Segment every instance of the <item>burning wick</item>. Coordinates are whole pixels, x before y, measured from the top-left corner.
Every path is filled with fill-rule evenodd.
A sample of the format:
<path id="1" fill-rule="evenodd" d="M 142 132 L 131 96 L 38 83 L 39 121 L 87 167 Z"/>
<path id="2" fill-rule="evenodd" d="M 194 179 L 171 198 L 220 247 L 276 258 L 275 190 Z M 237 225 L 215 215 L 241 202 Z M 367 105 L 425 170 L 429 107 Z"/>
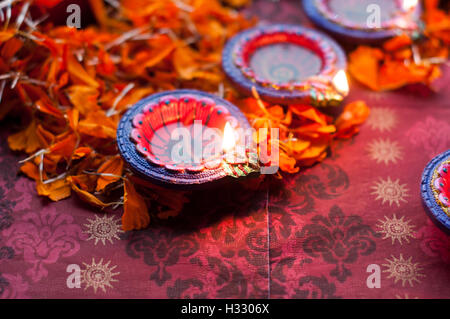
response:
<path id="1" fill-rule="evenodd" d="M 347 95 L 349 91 L 349 86 L 346 74 L 344 70 L 339 70 L 334 77 L 332 81 L 332 83 L 334 87 L 337 91 L 343 95 Z"/>
<path id="2" fill-rule="evenodd" d="M 227 122 L 224 129 L 224 133 L 222 143 L 222 148 L 225 153 L 227 153 L 231 151 L 235 148 L 236 142 L 235 132 L 234 131 L 229 122 Z"/>

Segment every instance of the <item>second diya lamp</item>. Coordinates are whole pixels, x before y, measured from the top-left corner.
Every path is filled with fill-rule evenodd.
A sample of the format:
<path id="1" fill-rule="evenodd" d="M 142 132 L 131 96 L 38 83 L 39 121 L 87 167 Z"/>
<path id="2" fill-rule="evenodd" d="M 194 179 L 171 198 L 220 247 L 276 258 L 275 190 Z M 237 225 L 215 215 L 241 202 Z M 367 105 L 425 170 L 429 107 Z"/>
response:
<path id="1" fill-rule="evenodd" d="M 421 7 L 419 0 L 302 0 L 305 13 L 314 24 L 340 40 L 350 43 L 370 44 L 374 44 L 382 42 L 401 33 L 406 32 L 412 34 L 420 32 L 421 25 L 420 21 Z"/>
<path id="2" fill-rule="evenodd" d="M 155 94 L 141 100 L 127 111 L 120 121 L 117 132 L 118 148 L 125 161 L 137 177 L 153 184 L 187 190 L 193 190 L 233 178 L 255 174 L 259 173 L 259 163 L 254 149 L 245 134 L 250 131 L 251 127 L 243 113 L 235 106 L 229 102 L 211 94 L 194 90 L 176 90 Z"/>
<path id="3" fill-rule="evenodd" d="M 285 104 L 308 104 L 319 107 L 334 106 L 339 105 L 349 92 L 348 80 L 345 72 L 346 66 L 346 57 L 344 52 L 336 42 L 323 33 L 296 25 L 267 25 L 246 30 L 234 36 L 225 46 L 222 56 L 222 63 L 224 71 L 233 84 L 246 95 L 252 95 L 252 88 L 256 89 L 263 100 L 274 103 Z"/>

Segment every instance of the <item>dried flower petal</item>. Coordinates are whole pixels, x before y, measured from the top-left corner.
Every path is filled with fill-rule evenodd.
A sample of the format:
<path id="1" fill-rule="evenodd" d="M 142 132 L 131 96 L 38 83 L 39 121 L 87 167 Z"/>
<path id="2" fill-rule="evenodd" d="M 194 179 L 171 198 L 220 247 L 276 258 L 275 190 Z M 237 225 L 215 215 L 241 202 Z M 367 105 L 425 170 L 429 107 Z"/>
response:
<path id="1" fill-rule="evenodd" d="M 78 195 L 80 199 L 91 205 L 96 207 L 103 208 L 110 206 L 110 204 L 105 203 L 87 191 L 82 189 L 79 187 L 80 181 L 76 176 L 72 176 L 67 178 L 73 191 Z"/>
<path id="2" fill-rule="evenodd" d="M 373 90 L 378 91 L 379 89 L 378 81 L 379 63 L 383 58 L 385 56 L 381 50 L 368 47 L 364 46 L 359 46 L 355 51 L 350 54 L 349 59 L 349 64 L 348 69 L 352 76 L 360 82 Z"/>
<path id="3" fill-rule="evenodd" d="M 118 155 L 106 161 L 101 165 L 97 171 L 98 174 L 103 174 L 98 178 L 97 183 L 96 191 L 100 191 L 104 189 L 108 185 L 119 180 L 122 174 L 123 166 L 123 162 L 120 156 Z"/>
<path id="4" fill-rule="evenodd" d="M 256 23 L 226 5 L 239 6 L 247 4 L 249 0 L 152 1 L 122 1 L 116 2 L 88 1 L 98 24 L 81 29 L 64 26 L 55 27 L 50 19 L 40 21 L 39 14 L 59 3 L 59 0 L 37 0 L 30 3 L 29 11 L 34 19 L 24 23 L 5 25 L 0 33 L 0 90 L 3 96 L 0 112 L 0 119 L 19 109 L 28 124 L 27 128 L 8 137 L 9 148 L 30 154 L 19 170 L 35 181 L 39 194 L 56 201 L 70 196 L 72 190 L 84 201 L 96 207 L 102 208 L 122 203 L 119 180 L 123 180 L 124 168 L 116 146 L 116 130 L 120 117 L 129 107 L 149 94 L 160 91 L 187 87 L 212 92 L 219 91 L 242 108 L 254 128 L 268 128 L 268 132 L 254 135 L 259 144 L 266 143 L 269 153 L 278 143 L 280 148 L 280 167 L 283 172 L 297 173 L 301 166 L 311 165 L 326 157 L 328 146 L 345 132 L 353 135 L 362 121 L 357 109 L 351 111 L 355 118 L 336 122 L 340 129 L 337 133 L 332 118 L 309 105 L 271 105 L 261 100 L 257 91 L 253 90 L 253 98 L 242 98 L 227 81 L 221 69 L 221 54 L 226 41 L 236 33 Z M 140 229 L 147 226 L 150 221 L 145 200 L 134 188 L 141 183 L 137 177 L 130 175 L 124 180 L 123 199 L 124 205 L 123 226 L 125 230 Z M 398 79 L 383 70 L 379 62 L 385 58 L 382 51 L 368 48 L 353 64 L 354 70 L 364 70 L 368 82 L 378 88 L 398 85 Z M 154 214 L 162 220 L 180 213 L 189 199 L 187 193 L 165 190 L 150 184 L 143 185 L 150 200 L 155 203 Z M 449 53 L 441 47 L 441 40 L 434 38 L 424 44 L 423 57 L 444 57 Z M 441 34 L 441 15 L 436 10 L 432 15 L 440 20 L 428 28 L 427 33 Z M 16 21 L 24 5 L 22 1 L 12 1 L 12 21 Z M 392 51 L 392 59 L 408 58 L 409 50 L 401 44 L 402 49 Z M 427 81 L 440 75 L 437 68 L 428 68 Z M 373 71 L 367 72 L 365 64 L 366 59 L 375 61 Z M 271 134 L 271 128 L 279 128 L 279 143 Z M 425 71 L 416 69 L 408 77 L 421 77 Z M 29 25 L 39 21 L 35 26 Z"/>
<path id="5" fill-rule="evenodd" d="M 280 152 L 280 163 L 279 161 L 280 169 L 283 171 L 290 173 L 296 173 L 298 172 L 300 168 L 298 167 L 296 167 L 296 159 L 292 157 L 290 157 L 286 154 L 282 152 L 281 154 Z"/>
<path id="6" fill-rule="evenodd" d="M 94 87 L 90 86 L 79 85 L 75 85 L 68 88 L 68 95 L 70 100 L 73 105 L 75 110 L 79 111 L 79 113 L 85 115 L 92 111 L 96 111 L 100 109 L 97 103 L 97 101 L 99 94 L 98 90 Z"/>
<path id="7" fill-rule="evenodd" d="M 95 88 L 99 87 L 99 83 L 88 73 L 86 71 L 82 66 L 75 58 L 72 54 L 68 54 L 67 59 L 67 69 L 69 74 L 72 79 L 73 82 L 79 84 L 86 84 L 91 86 Z"/>
<path id="8" fill-rule="evenodd" d="M 20 171 L 30 178 L 34 179 L 36 181 L 40 180 L 39 169 L 37 165 L 30 161 L 26 161 L 20 168 Z"/>
<path id="9" fill-rule="evenodd" d="M 367 105 L 364 101 L 356 101 L 346 105 L 343 111 L 336 121 L 337 132 L 336 136 L 340 138 L 348 138 L 356 134 L 359 130 L 358 126 L 364 123 L 368 117 L 370 113 L 369 107 Z"/>
<path id="10" fill-rule="evenodd" d="M 43 182 L 37 181 L 36 188 L 39 195 L 47 197 L 53 201 L 58 201 L 66 198 L 71 195 L 71 184 L 65 179 L 60 179 L 51 183 L 45 184 Z"/>
<path id="11" fill-rule="evenodd" d="M 401 34 L 385 42 L 382 46 L 383 50 L 364 46 L 360 46 L 350 54 L 349 71 L 355 79 L 373 90 L 394 90 L 412 84 L 422 84 L 426 86 L 431 86 L 432 82 L 441 75 L 438 65 L 446 62 L 449 54 L 450 36 L 450 14 L 438 9 L 438 0 L 425 0 L 425 6 L 424 21 L 426 25 L 424 35 L 419 39 L 414 41 L 410 34 Z"/>
<path id="12" fill-rule="evenodd" d="M 144 200 L 135 189 L 133 185 L 129 180 L 125 179 L 124 182 L 124 213 L 122 217 L 122 229 L 126 231 L 138 229 L 142 229 L 148 226 L 150 219 L 147 206 Z"/>
<path id="13" fill-rule="evenodd" d="M 41 144 L 38 137 L 36 133 L 36 122 L 33 120 L 28 126 L 27 128 L 23 130 L 8 137 L 8 144 L 11 150 L 18 151 L 24 151 L 29 154 L 34 152 L 40 148 Z"/>

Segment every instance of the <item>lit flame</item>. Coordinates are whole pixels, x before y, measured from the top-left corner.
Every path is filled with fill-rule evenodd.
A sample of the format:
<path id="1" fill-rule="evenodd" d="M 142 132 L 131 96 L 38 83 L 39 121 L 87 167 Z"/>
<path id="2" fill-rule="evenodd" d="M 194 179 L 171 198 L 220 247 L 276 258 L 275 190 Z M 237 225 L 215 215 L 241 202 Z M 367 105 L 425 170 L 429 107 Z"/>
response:
<path id="1" fill-rule="evenodd" d="M 349 91 L 349 86 L 346 74 L 344 70 L 339 70 L 334 77 L 332 81 L 332 83 L 335 89 L 340 93 L 344 95 L 347 95 Z"/>
<path id="2" fill-rule="evenodd" d="M 404 11 L 408 11 L 414 8 L 418 5 L 418 0 L 403 0 L 402 3 L 402 7 Z"/>
<path id="3" fill-rule="evenodd" d="M 224 133 L 222 143 L 222 147 L 225 152 L 229 152 L 230 151 L 234 148 L 236 144 L 236 140 L 235 133 L 229 122 L 227 122 L 224 129 Z"/>

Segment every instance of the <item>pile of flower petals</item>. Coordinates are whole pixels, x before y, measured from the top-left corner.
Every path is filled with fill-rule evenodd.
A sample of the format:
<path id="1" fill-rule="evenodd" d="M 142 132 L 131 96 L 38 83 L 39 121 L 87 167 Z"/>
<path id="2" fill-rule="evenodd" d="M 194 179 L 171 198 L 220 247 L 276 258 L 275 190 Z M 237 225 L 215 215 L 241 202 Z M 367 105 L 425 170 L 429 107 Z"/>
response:
<path id="1" fill-rule="evenodd" d="M 334 119 L 309 105 L 295 104 L 285 106 L 268 104 L 261 100 L 257 92 L 253 89 L 254 97 L 243 99 L 237 102 L 240 107 L 258 133 L 256 138 L 259 145 L 267 145 L 270 153 L 272 143 L 277 143 L 279 148 L 279 165 L 282 172 L 297 173 L 301 167 L 310 166 L 323 160 L 327 155 L 329 149 L 337 139 L 347 139 L 359 132 L 359 126 L 364 123 L 369 115 L 369 108 L 364 101 L 357 101 L 347 104 L 338 118 Z M 278 129 L 278 139 L 272 138 L 271 133 L 272 128 Z M 261 127 L 267 129 L 260 132 Z"/>
<path id="2" fill-rule="evenodd" d="M 241 98 L 226 81 L 220 66 L 222 49 L 227 40 L 237 32 L 253 25 L 255 21 L 247 19 L 230 7 L 226 7 L 218 0 L 140 0 L 113 2 L 116 6 L 107 5 L 102 1 L 91 0 L 90 5 L 96 19 L 96 24 L 83 29 L 55 25 L 44 18 L 46 10 L 60 2 L 56 0 L 38 0 L 34 2 L 16 2 L 4 9 L 10 14 L 0 33 L 0 120 L 9 115 L 19 117 L 23 126 L 7 138 L 10 150 L 24 152 L 27 156 L 21 163 L 20 171 L 36 181 L 37 193 L 57 202 L 76 193 L 80 199 L 98 208 L 125 206 L 121 224 L 124 230 L 143 229 L 151 222 L 147 211 L 158 211 L 158 217 L 164 218 L 178 214 L 187 200 L 184 193 L 152 187 L 152 198 L 147 198 L 134 189 L 139 182 L 127 169 L 118 153 L 116 142 L 116 129 L 121 115 L 133 104 L 149 94 L 160 91 L 181 88 L 194 88 L 223 95 L 241 106 L 255 127 L 280 127 L 281 147 L 280 166 L 283 171 L 293 173 L 299 170 L 298 166 L 309 165 L 324 158 L 333 139 L 354 135 L 368 114 L 368 107 L 362 102 L 350 104 L 337 122 L 309 105 L 287 106 L 271 106 L 257 98 Z M 150 200 L 167 208 L 164 212 L 149 206 Z M 233 5 L 242 6 L 246 1 L 225 1 Z"/>
<path id="3" fill-rule="evenodd" d="M 423 84 L 431 88 L 433 81 L 441 76 L 440 64 L 446 63 L 449 55 L 450 35 L 450 14 L 438 8 L 439 0 L 426 0 L 423 19 L 425 26 L 423 33 L 416 41 L 411 34 L 402 34 L 387 41 L 380 48 L 365 46 L 360 46 L 349 55 L 349 71 L 353 77 L 366 86 L 375 91 L 394 90 L 412 84 Z"/>

